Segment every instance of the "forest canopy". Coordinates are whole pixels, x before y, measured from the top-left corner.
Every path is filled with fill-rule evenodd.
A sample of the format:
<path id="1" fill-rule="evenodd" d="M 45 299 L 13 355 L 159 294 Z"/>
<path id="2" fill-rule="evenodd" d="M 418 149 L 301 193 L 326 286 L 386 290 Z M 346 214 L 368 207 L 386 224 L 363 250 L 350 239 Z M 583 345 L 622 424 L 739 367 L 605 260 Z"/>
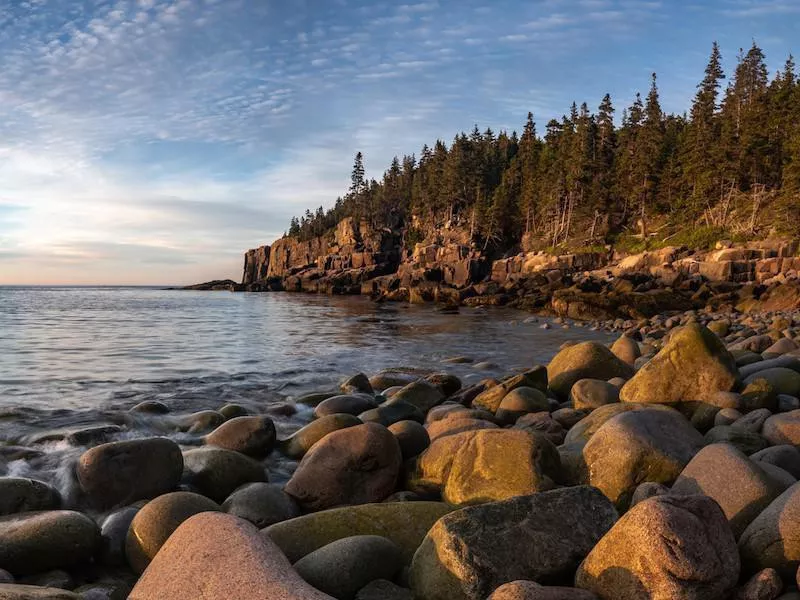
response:
<path id="1" fill-rule="evenodd" d="M 347 216 L 366 220 L 374 227 L 405 227 L 408 239 L 420 235 L 412 223 L 424 223 L 431 227 L 458 226 L 469 229 L 475 243 L 510 248 L 526 235 L 553 247 L 576 240 L 607 243 L 622 231 L 636 232 L 644 240 L 658 227 L 708 227 L 742 236 L 755 235 L 768 226 L 771 233 L 800 234 L 800 88 L 792 55 L 777 74 L 770 79 L 762 50 L 755 43 L 746 51 L 740 49 L 735 71 L 726 78 L 718 45 L 713 43 L 709 61 L 687 114 L 665 114 L 661 107 L 657 76 L 653 74 L 646 95 L 637 94 L 632 104 L 622 109 L 617 126 L 612 98 L 607 94 L 593 112 L 587 103 L 572 105 L 566 115 L 549 121 L 544 132 L 537 132 L 533 114 L 529 113 L 521 133 L 475 129 L 457 135 L 449 145 L 441 140 L 423 147 L 419 155 L 396 156 L 380 181 L 365 178 L 364 156 L 356 154 L 350 188 L 327 212 L 321 207 L 292 220 L 288 234 L 304 239 L 322 235 Z"/>

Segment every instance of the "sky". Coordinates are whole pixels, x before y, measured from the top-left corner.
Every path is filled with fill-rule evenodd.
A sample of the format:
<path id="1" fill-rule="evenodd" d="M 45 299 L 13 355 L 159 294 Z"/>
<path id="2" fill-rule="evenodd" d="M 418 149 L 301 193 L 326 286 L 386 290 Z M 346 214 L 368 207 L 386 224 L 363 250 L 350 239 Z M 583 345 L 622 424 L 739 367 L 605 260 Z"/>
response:
<path id="1" fill-rule="evenodd" d="M 186 284 L 221 278 L 241 279 L 243 251 L 280 238 L 292 217 L 319 206 L 329 207 L 347 188 L 355 152 L 364 152 L 367 176 L 379 178 L 394 156 L 418 152 L 422 146 L 477 126 L 520 131 L 530 110 L 540 125 L 566 112 L 573 101 L 595 108 L 605 93 L 611 94 L 619 115 L 638 91 L 647 92 L 651 72 L 657 72 L 663 108 L 671 113 L 687 111 L 715 39 L 720 43 L 727 75 L 733 72 L 737 51 L 755 41 L 764 49 L 773 74 L 792 51 L 800 54 L 800 1 L 788 0 L 336 0 L 3 0 L 0 4 L 0 284 Z"/>

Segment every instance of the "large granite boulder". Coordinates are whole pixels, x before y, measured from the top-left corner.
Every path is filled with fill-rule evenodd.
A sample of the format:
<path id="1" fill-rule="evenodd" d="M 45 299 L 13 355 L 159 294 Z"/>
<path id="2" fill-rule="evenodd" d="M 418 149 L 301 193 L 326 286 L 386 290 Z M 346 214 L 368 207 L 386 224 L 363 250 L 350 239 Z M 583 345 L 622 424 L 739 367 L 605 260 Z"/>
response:
<path id="1" fill-rule="evenodd" d="M 266 416 L 242 416 L 230 419 L 206 436 L 205 441 L 209 445 L 235 451 L 254 458 L 260 459 L 265 457 L 273 450 L 276 440 L 276 430 L 272 419 Z"/>
<path id="2" fill-rule="evenodd" d="M 547 373 L 550 387 L 561 399 L 567 399 L 574 383 L 582 379 L 600 379 L 606 381 L 615 377 L 630 379 L 635 374 L 632 366 L 621 360 L 604 345 L 594 342 L 584 342 L 564 348 L 553 358 L 547 368 Z"/>
<path id="3" fill-rule="evenodd" d="M 184 455 L 184 463 L 185 469 L 183 477 L 186 483 L 193 489 L 217 502 L 222 502 L 237 488 L 247 483 L 265 481 L 267 477 L 265 470 L 262 464 L 238 452 L 214 447 L 202 447 L 186 451 Z"/>
<path id="4" fill-rule="evenodd" d="M 611 350 L 619 359 L 632 366 L 641 355 L 641 350 L 638 343 L 628 335 L 622 335 L 611 345 Z"/>
<path id="5" fill-rule="evenodd" d="M 743 566 L 747 573 L 754 573 L 765 568 L 775 568 L 785 577 L 791 577 L 797 570 L 800 563 L 800 482 L 787 489 L 779 496 L 749 524 L 740 537 L 739 545 Z"/>
<path id="6" fill-rule="evenodd" d="M 137 500 L 152 498 L 175 489 L 180 481 L 184 465 L 180 448 L 176 443 L 166 438 L 151 438 L 107 443 L 95 447 L 82 454 L 76 467 L 77 477 L 81 487 L 95 506 L 107 508 L 129 504 Z"/>
<path id="7" fill-rule="evenodd" d="M 356 535 L 378 535 L 389 539 L 400 548 L 405 563 L 409 563 L 428 531 L 438 519 L 454 510 L 452 506 L 439 502 L 389 502 L 346 507 L 313 513 L 275 524 L 263 530 L 293 563 L 310 553 L 337 540 Z"/>
<path id="8" fill-rule="evenodd" d="M 375 423 L 368 423 L 330 433 L 306 454 L 284 489 L 307 511 L 315 511 L 350 504 L 362 504 L 381 501 L 390 495 L 395 489 L 402 461 L 402 455 L 398 441 L 386 427 Z"/>
<path id="9" fill-rule="evenodd" d="M 774 480 L 756 463 L 730 444 L 711 444 L 698 452 L 687 465 L 678 477 L 672 487 L 672 492 L 684 495 L 705 495 L 713 499 L 719 504 L 728 520 L 734 535 L 738 538 L 750 522 L 778 496 L 784 491 L 785 487 Z"/>
<path id="10" fill-rule="evenodd" d="M 288 438 L 280 442 L 279 446 L 282 452 L 291 458 L 300 459 L 310 450 L 312 446 L 332 432 L 362 424 L 361 420 L 356 416 L 348 414 L 334 414 L 319 418 L 305 426 Z"/>
<path id="11" fill-rule="evenodd" d="M 483 600 L 499 586 L 517 580 L 533 580 L 544 584 L 567 582 L 577 566 L 616 521 L 617 513 L 609 501 L 595 489 L 582 486 L 556 490 L 463 509 L 442 517 L 430 530 L 414 556 L 409 577 L 418 600 Z"/>
<path id="12" fill-rule="evenodd" d="M 167 541 L 140 579 L 129 596 L 129 600 L 196 600 L 200 599 L 251 600 L 258 598 L 269 598 L 277 600 L 331 600 L 330 596 L 315 589 L 300 578 L 277 546 L 259 532 L 252 524 L 233 516 L 220 513 L 201 513 L 185 521 Z"/>
<path id="13" fill-rule="evenodd" d="M 576 573 L 576 586 L 593 592 L 603 600 L 722 600 L 728 597 L 739 578 L 740 562 L 735 540 L 726 518 L 717 504 L 706 496 L 682 496 L 660 495 L 640 502 L 621 518 L 590 552 Z"/>
<path id="14" fill-rule="evenodd" d="M 190 492 L 173 492 L 159 497 L 149 502 L 137 512 L 130 525 L 126 541 L 126 554 L 129 564 L 134 572 L 141 574 L 146 568 L 170 536 L 184 521 L 201 512 L 220 511 L 220 506 L 206 497 Z"/>
<path id="15" fill-rule="evenodd" d="M 620 389 L 620 398 L 622 402 L 641 403 L 674 404 L 691 401 L 706 402 L 718 392 L 732 390 L 736 384 L 738 376 L 735 360 L 718 337 L 706 328 L 695 324 L 689 324 L 674 333 L 659 353 L 644 366 Z"/>
<path id="16" fill-rule="evenodd" d="M 619 402 L 619 388 L 605 381 L 593 379 L 581 379 L 574 384 L 571 390 L 570 395 L 574 409 L 591 411 L 602 406 Z"/>
<path id="17" fill-rule="evenodd" d="M 4 569 L 16 576 L 41 573 L 53 569 L 68 568 L 89 560 L 100 545 L 100 529 L 92 519 L 81 513 L 63 510 L 52 511 L 28 512 L 0 517 L 0 569 Z"/>
<path id="18" fill-rule="evenodd" d="M 503 399 L 511 392 L 522 387 L 536 389 L 534 390 L 546 391 L 548 383 L 546 369 L 542 367 L 536 367 L 527 372 L 507 378 L 497 385 L 490 387 L 475 397 L 472 401 L 472 407 L 485 410 L 491 413 L 495 413 L 499 408 Z"/>
<path id="19" fill-rule="evenodd" d="M 294 568 L 303 579 L 317 589 L 329 594 L 338 600 L 353 600 L 360 589 L 376 579 L 392 580 L 404 566 L 400 549 L 390 540 L 381 536 L 361 535 L 344 538 L 333 542 L 305 556 L 294 564 Z"/>
<path id="20" fill-rule="evenodd" d="M 664 407 L 624 412 L 609 420 L 595 432 L 583 448 L 582 454 L 588 470 L 588 483 L 600 489 L 619 509 L 624 510 L 629 504 L 636 488 L 641 482 L 671 483 L 704 445 L 703 438 L 679 412 Z"/>

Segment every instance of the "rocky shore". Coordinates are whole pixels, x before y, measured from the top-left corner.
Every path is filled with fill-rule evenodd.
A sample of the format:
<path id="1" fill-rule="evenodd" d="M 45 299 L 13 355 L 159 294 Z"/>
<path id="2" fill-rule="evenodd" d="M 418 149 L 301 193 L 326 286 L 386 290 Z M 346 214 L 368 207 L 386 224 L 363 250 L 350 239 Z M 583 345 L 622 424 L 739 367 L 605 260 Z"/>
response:
<path id="1" fill-rule="evenodd" d="M 800 532 L 800 314 L 790 311 L 731 317 L 724 312 L 688 310 L 619 324 L 626 330 L 614 343 L 568 342 L 549 363 L 466 386 L 447 368 L 471 364 L 470 357 L 451 357 L 431 371 L 400 369 L 351 376 L 336 390 L 322 390 L 255 413 L 235 404 L 182 417 L 158 401 L 131 407 L 128 418 L 166 432 L 178 427 L 188 435 L 180 443 L 164 437 L 125 439 L 125 425 L 91 427 L 70 433 L 70 441 L 85 447 L 65 476 L 74 480 L 75 493 L 63 494 L 45 482 L 10 476 L 0 478 L 0 599 L 249 599 L 256 598 L 374 600 L 583 600 L 598 599 L 797 600 Z M 276 415 L 313 410 L 313 420 L 290 436 L 281 435 Z M 17 460 L 32 449 L 4 446 L 4 461 Z M 267 481 L 277 463 L 284 465 L 285 479 Z"/>
<path id="2" fill-rule="evenodd" d="M 671 246 L 634 255 L 602 247 L 570 254 L 535 251 L 533 240 L 524 239 L 519 253 L 499 258 L 471 244 L 469 231 L 458 229 L 430 230 L 422 241 L 411 246 L 404 241 L 403 230 L 377 229 L 348 217 L 327 235 L 304 242 L 289 236 L 245 253 L 242 284 L 211 282 L 206 289 L 228 289 L 234 291 L 282 291 L 331 294 L 362 294 L 379 301 L 437 302 L 451 306 L 512 306 L 544 314 L 586 320 L 641 319 L 667 311 L 710 308 L 750 312 L 800 309 L 800 245 L 797 240 L 779 239 L 737 245 L 721 239 L 715 251 L 703 251 L 682 246 Z"/>

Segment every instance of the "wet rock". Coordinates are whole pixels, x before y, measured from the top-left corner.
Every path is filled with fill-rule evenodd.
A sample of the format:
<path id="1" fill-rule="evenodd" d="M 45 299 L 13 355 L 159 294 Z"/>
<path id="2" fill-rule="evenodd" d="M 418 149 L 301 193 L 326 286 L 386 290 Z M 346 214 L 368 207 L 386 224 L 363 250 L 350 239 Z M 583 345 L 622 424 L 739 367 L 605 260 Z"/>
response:
<path id="1" fill-rule="evenodd" d="M 244 407 L 240 405 L 236 404 L 226 404 L 220 408 L 218 412 L 223 415 L 226 420 L 234 419 L 235 418 L 249 416 L 249 411 Z"/>
<path id="2" fill-rule="evenodd" d="M 372 581 L 378 579 L 393 579 L 403 565 L 402 555 L 398 547 L 390 540 L 380 536 L 362 535 L 344 538 L 322 547 L 307 555 L 294 564 L 294 568 L 303 579 L 314 587 L 332 596 L 338 600 L 353 600 L 359 590 Z"/>
<path id="3" fill-rule="evenodd" d="M 793 576 L 800 564 L 800 484 L 795 484 L 780 495 L 750 523 L 739 539 L 739 548 L 745 573 L 755 573 L 766 568 L 774 568 L 784 577 L 789 578 Z"/>
<path id="4" fill-rule="evenodd" d="M 340 387 L 340 388 L 344 394 L 348 394 L 359 393 L 371 394 L 375 393 L 368 377 L 364 373 L 359 373 L 346 380 Z"/>
<path id="5" fill-rule="evenodd" d="M 358 417 L 363 423 L 376 423 L 387 427 L 397 422 L 405 420 L 413 420 L 423 424 L 426 415 L 417 407 L 404 401 L 396 401 L 396 395 L 387 403 L 385 403 L 377 408 L 361 413 Z"/>
<path id="6" fill-rule="evenodd" d="M 388 429 L 375 423 L 367 423 L 331 433 L 312 448 L 305 456 L 285 488 L 286 492 L 296 499 L 305 510 L 315 511 L 347 504 L 361 504 L 381 501 L 394 491 L 402 459 L 399 443 Z"/>
<path id="7" fill-rule="evenodd" d="M 204 512 L 221 510 L 220 506 L 211 500 L 198 494 L 187 492 L 176 492 L 163 495 L 151 501 L 139 510 L 131 523 L 126 540 L 126 556 L 133 571 L 141 575 L 170 536 L 181 524 L 192 516 Z"/>
<path id="8" fill-rule="evenodd" d="M 81 600 L 81 597 L 76 594 L 62 589 L 41 587 L 29 585 L 7 584 L 0 584 L 0 600 Z"/>
<path id="9" fill-rule="evenodd" d="M 573 408 L 577 410 L 586 410 L 590 411 L 602 406 L 619 402 L 619 388 L 605 381 L 593 379 L 581 379 L 576 382 L 571 389 L 570 396 L 573 404 Z"/>
<path id="10" fill-rule="evenodd" d="M 213 430 L 224 423 L 226 419 L 223 415 L 216 411 L 208 410 L 204 410 L 179 418 L 176 422 L 176 427 L 178 431 L 200 434 L 209 432 Z"/>
<path id="11" fill-rule="evenodd" d="M 370 384 L 375 391 L 382 391 L 395 386 L 403 387 L 419 379 L 421 375 L 413 373 L 390 371 L 386 371 L 373 376 L 369 380 Z"/>
<path id="12" fill-rule="evenodd" d="M 383 503 L 351 506 L 314 513 L 272 525 L 263 531 L 269 536 L 292 562 L 296 562 L 308 554 L 337 540 L 355 535 L 376 535 L 388 538 L 400 548 L 405 563 L 410 563 L 414 554 L 428 531 L 438 519 L 455 509 L 443 502 L 415 502 Z"/>
<path id="13" fill-rule="evenodd" d="M 549 410 L 549 406 L 547 396 L 541 391 L 535 388 L 522 386 L 514 389 L 506 394 L 502 399 L 496 411 L 496 417 L 501 423 L 508 424 L 516 422 L 518 418 L 526 414 L 540 412 Z"/>
<path id="14" fill-rule="evenodd" d="M 126 564 L 125 546 L 129 527 L 140 507 L 136 506 L 131 506 L 119 510 L 108 515 L 103 522 L 101 528 L 101 551 L 100 555 L 103 564 L 111 566 L 120 566 Z"/>
<path id="15" fill-rule="evenodd" d="M 257 482 L 244 485 L 231 494 L 222 505 L 222 511 L 244 519 L 254 524 L 260 529 L 290 519 L 300 516 L 300 509 L 296 502 L 287 494 L 283 490 L 282 485 Z"/>
<path id="16" fill-rule="evenodd" d="M 633 367 L 622 361 L 603 345 L 593 342 L 583 342 L 566 348 L 558 353 L 546 368 L 550 387 L 562 400 L 567 398 L 573 385 L 580 379 L 600 379 L 606 381 L 614 377 L 629 379 L 634 375 Z"/>
<path id="17" fill-rule="evenodd" d="M 784 488 L 767 475 L 758 465 L 733 446 L 724 443 L 709 445 L 698 452 L 678 477 L 672 487 L 672 493 L 687 495 L 702 494 L 714 499 L 719 505 L 728 520 L 735 537 L 739 537 L 749 523 L 779 495 L 783 492 Z"/>
<path id="18" fill-rule="evenodd" d="M 211 447 L 203 447 L 186 451 L 183 456 L 185 465 L 183 478 L 186 483 L 203 495 L 217 502 L 222 502 L 237 488 L 242 485 L 253 482 L 266 481 L 266 475 L 263 466 L 254 460 L 234 451 Z"/>
<path id="19" fill-rule="evenodd" d="M 405 386 L 399 391 L 393 395 L 387 405 L 402 403 L 408 404 L 417 408 L 423 413 L 425 413 L 435 406 L 439 404 L 444 400 L 445 396 L 437 386 L 425 380 L 418 380 Z"/>
<path id="20" fill-rule="evenodd" d="M 588 591 L 570 587 L 548 586 L 543 586 L 531 581 L 516 581 L 499 586 L 487 600 L 597 600 L 597 596 Z"/>
<path id="21" fill-rule="evenodd" d="M 773 569 L 764 569 L 749 579 L 736 593 L 733 600 L 775 600 L 781 594 L 784 586 L 779 574 Z"/>
<path id="22" fill-rule="evenodd" d="M 80 486 L 94 505 L 103 508 L 108 508 L 129 504 L 137 500 L 151 498 L 175 489 L 180 480 L 183 467 L 183 460 L 179 446 L 167 438 L 151 438 L 107 443 L 88 450 L 80 457 L 76 470 Z"/>
<path id="23" fill-rule="evenodd" d="M 611 349 L 612 353 L 624 362 L 632 366 L 641 355 L 641 351 L 637 342 L 627 335 L 623 335 L 612 344 Z"/>
<path id="24" fill-rule="evenodd" d="M 721 391 L 731 391 L 736 384 L 738 373 L 735 361 L 718 337 L 705 328 L 694 323 L 682 328 L 670 337 L 669 341 L 659 353 L 643 367 L 636 374 L 620 391 L 621 402 L 639 403 L 675 404 L 688 401 L 705 402 Z"/>
<path id="25" fill-rule="evenodd" d="M 581 561 L 616 521 L 617 514 L 610 502 L 595 489 L 582 486 L 556 490 L 463 509 L 442 517 L 431 529 L 413 558 L 410 577 L 415 596 L 420 600 L 482 600 L 503 584 L 518 580 L 532 580 L 545 584 L 567 581 Z"/>
<path id="26" fill-rule="evenodd" d="M 347 414 L 355 416 L 367 411 L 378 407 L 378 402 L 371 396 L 360 394 L 358 395 L 353 394 L 349 395 L 341 395 L 332 397 L 323 401 L 315 408 L 314 415 L 318 418 L 336 414 Z"/>
<path id="27" fill-rule="evenodd" d="M 776 394 L 788 395 L 797 397 L 800 396 L 800 373 L 788 368 L 778 367 L 759 371 L 745 378 L 744 383 L 748 385 L 758 380 L 763 380 L 767 381 Z"/>
<path id="28" fill-rule="evenodd" d="M 430 444 L 430 438 L 428 432 L 424 426 L 414 421 L 406 420 L 393 424 L 388 428 L 396 438 L 400 446 L 403 460 L 407 460 L 415 457 L 422 453 Z"/>
<path id="29" fill-rule="evenodd" d="M 17 513 L 31 511 L 50 510 L 59 508 L 61 504 L 61 498 L 59 492 L 54 488 L 46 483 L 27 478 L 9 477 L 0 477 L 0 516 Z"/>
<path id="30" fill-rule="evenodd" d="M 671 483 L 679 474 L 704 444 L 703 438 L 682 415 L 671 409 L 660 407 L 621 413 L 609 420 L 596 431 L 583 449 L 583 457 L 588 468 L 589 478 L 588 483 L 598 488 L 621 510 L 627 507 L 636 488 L 641 482 Z"/>
<path id="31" fill-rule="evenodd" d="M 472 408 L 485 410 L 493 414 L 497 412 L 504 398 L 510 393 L 518 388 L 526 387 L 536 389 L 544 392 L 547 388 L 547 371 L 542 367 L 537 367 L 524 373 L 510 377 L 495 385 L 489 387 L 484 391 L 477 395 L 472 401 Z"/>
<path id="32" fill-rule="evenodd" d="M 542 435 L 519 430 L 481 430 L 469 433 L 454 455 L 442 489 L 442 497 L 446 502 L 456 505 L 463 505 L 485 503 L 539 492 L 553 487 L 552 481 L 560 469 L 560 457 L 554 445 Z"/>
<path id="33" fill-rule="evenodd" d="M 458 392 L 462 389 L 462 382 L 458 377 L 445 373 L 434 373 L 425 377 L 425 380 L 434 385 L 437 386 L 445 397 L 449 397 Z"/>
<path id="34" fill-rule="evenodd" d="M 739 578 L 740 564 L 734 537 L 721 510 L 712 499 L 702 496 L 677 496 L 665 495 L 651 498 L 636 505 L 616 523 L 591 551 L 579 568 L 576 577 L 576 586 L 591 591 L 604 600 L 624 598 L 630 600 L 723 600 L 733 588 Z"/>
<path id="35" fill-rule="evenodd" d="M 751 460 L 772 464 L 788 472 L 796 478 L 800 479 L 800 450 L 791 445 L 777 445 L 762 450 L 755 453 L 750 456 Z"/>
<path id="36" fill-rule="evenodd" d="M 30 512 L 0 517 L 0 568 L 7 570 L 16 576 L 40 573 L 53 569 L 68 568 L 88 560 L 94 553 L 100 542 L 100 531 L 94 521 L 81 513 L 61 510 L 57 511 Z"/>
<path id="37" fill-rule="evenodd" d="M 114 435 L 124 431 L 123 427 L 116 425 L 102 425 L 82 429 L 71 432 L 66 438 L 67 443 L 77 446 L 86 446 L 109 442 Z"/>
<path id="38" fill-rule="evenodd" d="M 130 409 L 129 412 L 136 413 L 152 414 L 161 415 L 169 413 L 170 411 L 169 407 L 160 401 L 143 401 Z"/>
<path id="39" fill-rule="evenodd" d="M 228 420 L 205 437 L 206 444 L 240 453 L 255 458 L 263 458 L 270 454 L 276 443 L 276 428 L 271 418 L 264 416 L 242 416 Z"/>
<path id="40" fill-rule="evenodd" d="M 323 401 L 329 398 L 341 394 L 338 392 L 314 392 L 316 393 L 305 394 L 295 399 L 295 403 L 314 407 Z"/>
<path id="41" fill-rule="evenodd" d="M 311 587 L 300 578 L 277 547 L 251 524 L 236 517 L 220 513 L 202 513 L 187 520 L 173 534 L 139 580 L 129 597 L 130 600 L 197 600 L 201 598 L 233 600 L 252 600 L 256 598 L 270 598 L 290 600 L 330 600 L 331 597 Z"/>
<path id="42" fill-rule="evenodd" d="M 312 422 L 301 429 L 287 439 L 280 442 L 280 450 L 289 457 L 298 459 L 303 457 L 311 447 L 332 432 L 362 424 L 360 418 L 347 414 L 338 414 L 322 417 Z"/>

